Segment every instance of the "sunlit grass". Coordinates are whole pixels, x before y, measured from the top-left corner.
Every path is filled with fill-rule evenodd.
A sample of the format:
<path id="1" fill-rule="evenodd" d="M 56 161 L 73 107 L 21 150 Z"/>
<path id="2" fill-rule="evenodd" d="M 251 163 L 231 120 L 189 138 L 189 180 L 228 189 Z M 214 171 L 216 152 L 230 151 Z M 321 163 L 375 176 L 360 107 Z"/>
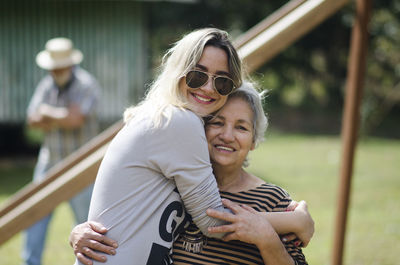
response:
<path id="1" fill-rule="evenodd" d="M 63 202 L 56 210 L 53 215 L 53 218 L 48 231 L 48 235 L 46 245 L 46 250 L 43 257 L 43 265 L 51 265 L 55 264 L 64 265 L 72 265 L 74 262 L 74 257 L 71 246 L 69 246 L 68 239 L 69 234 L 73 226 L 73 220 L 72 213 L 68 204 Z M 15 265 L 22 264 L 21 253 L 23 237 L 23 232 L 19 233 L 10 240 L 0 247 L 1 265 Z"/>
<path id="2" fill-rule="evenodd" d="M 288 191 L 294 199 L 307 201 L 312 215 L 316 223 L 316 232 L 310 244 L 304 251 L 309 264 L 330 264 L 333 238 L 339 176 L 341 145 L 339 137 L 287 135 L 281 135 L 274 133 L 251 154 L 249 170 L 267 181 L 280 185 Z M 368 138 L 359 142 L 356 156 L 352 188 L 351 202 L 347 230 L 344 264 L 353 265 L 391 265 L 398 264 L 398 254 L 400 243 L 400 173 L 400 141 Z M 43 265 L 73 265 L 73 258 L 72 251 L 68 244 L 68 235 L 73 223 L 71 212 L 68 206 L 66 202 L 56 209 L 50 229 L 48 242 Z M 20 264 L 21 233 L 0 247 L 0 265 L 11 265 Z M 25 179 L 16 181 L 15 177 L 0 182 L 0 201 L 11 195 L 7 191 L 13 190 L 16 184 L 10 183 L 15 181 L 19 184 L 26 182 L 27 177 L 18 176 Z M 4 170 L 0 168 L 0 177 L 4 180 Z M 17 175 L 22 174 L 16 169 Z"/>
<path id="3" fill-rule="evenodd" d="M 310 264 L 330 264 L 332 247 L 337 198 L 337 189 L 339 182 L 341 143 L 338 137 L 305 136 L 280 136 L 273 133 L 252 155 L 250 170 L 267 181 L 275 183 L 287 189 L 294 199 L 307 201 L 316 224 L 315 236 L 310 244 L 304 251 Z M 400 141 L 394 141 L 378 139 L 368 139 L 359 141 L 355 162 L 350 209 L 347 230 L 344 264 L 398 264 L 397 255 L 400 243 L 400 207 L 398 203 L 400 196 Z"/>
<path id="4" fill-rule="evenodd" d="M 62 203 L 54 212 L 52 220 L 49 227 L 46 245 L 46 250 L 43 257 L 43 264 L 49 264 L 72 265 L 74 261 L 74 257 L 68 242 L 68 237 L 71 229 L 74 223 L 71 209 L 67 203 Z M 4 201 L 24 185 L 30 182 L 32 175 L 34 160 L 8 160 L 0 163 L 0 203 Z M 23 238 L 23 233 L 21 232 L 16 235 L 4 244 L 0 246 L 0 265 L 15 265 L 22 264 L 21 255 L 21 249 Z"/>

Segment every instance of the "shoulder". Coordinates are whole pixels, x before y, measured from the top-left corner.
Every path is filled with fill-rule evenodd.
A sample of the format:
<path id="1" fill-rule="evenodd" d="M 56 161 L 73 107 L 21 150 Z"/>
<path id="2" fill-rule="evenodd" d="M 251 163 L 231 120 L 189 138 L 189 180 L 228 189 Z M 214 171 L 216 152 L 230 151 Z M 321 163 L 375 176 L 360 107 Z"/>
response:
<path id="1" fill-rule="evenodd" d="M 290 198 L 290 196 L 288 192 L 284 189 L 274 184 L 268 183 L 266 183 L 262 185 L 261 184 L 260 189 L 265 191 L 266 192 L 273 193 L 278 198 Z"/>
<path id="2" fill-rule="evenodd" d="M 262 183 L 256 187 L 245 191 L 232 193 L 228 192 L 221 191 L 221 196 L 228 199 L 241 204 L 246 204 L 251 207 L 258 211 L 263 212 L 284 211 L 290 203 L 291 201 L 290 197 L 286 191 L 278 186 L 273 184 L 266 183 Z"/>
<path id="3" fill-rule="evenodd" d="M 292 200 L 290 196 L 286 190 L 274 184 L 266 183 L 264 183 L 255 189 L 253 192 L 259 196 L 260 200 L 264 202 L 264 207 L 266 207 L 266 211 L 284 211 L 290 203 Z"/>
<path id="4" fill-rule="evenodd" d="M 50 74 L 48 74 L 42 78 L 39 82 L 37 86 L 37 89 L 40 90 L 48 90 L 52 88 L 54 84 L 53 80 Z"/>
<path id="5" fill-rule="evenodd" d="M 84 69 L 80 67 L 75 67 L 74 70 L 74 75 L 75 77 L 79 82 L 81 84 L 84 86 L 92 86 L 93 84 L 97 85 L 97 81 L 94 77 L 94 76 Z"/>
<path id="6" fill-rule="evenodd" d="M 170 119 L 168 123 L 168 127 L 172 127 L 176 129 L 182 129 L 186 131 L 191 130 L 196 130 L 200 129 L 204 132 L 204 127 L 202 119 L 197 115 L 191 111 L 186 109 L 180 108 L 174 106 L 170 106 L 165 110 L 166 112 L 166 116 L 171 118 Z"/>

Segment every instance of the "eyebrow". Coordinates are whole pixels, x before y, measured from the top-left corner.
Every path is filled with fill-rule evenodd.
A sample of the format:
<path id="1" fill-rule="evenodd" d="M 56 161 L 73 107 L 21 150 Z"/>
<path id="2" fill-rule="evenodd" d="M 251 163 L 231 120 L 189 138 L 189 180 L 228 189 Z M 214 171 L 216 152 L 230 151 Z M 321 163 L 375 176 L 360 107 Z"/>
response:
<path id="1" fill-rule="evenodd" d="M 208 68 L 207 67 L 200 64 L 196 64 L 195 66 L 200 69 L 206 72 L 208 72 Z M 216 74 L 219 75 L 225 75 L 231 78 L 231 74 L 225 71 L 217 71 Z"/>
<path id="2" fill-rule="evenodd" d="M 252 126 L 252 122 L 250 122 L 244 119 L 240 119 L 236 121 L 240 124 L 244 123 L 250 125 L 248 126 Z M 225 121 L 226 119 L 225 117 L 220 115 L 217 115 L 213 117 L 209 122 L 211 122 L 216 119 L 220 119 Z"/>

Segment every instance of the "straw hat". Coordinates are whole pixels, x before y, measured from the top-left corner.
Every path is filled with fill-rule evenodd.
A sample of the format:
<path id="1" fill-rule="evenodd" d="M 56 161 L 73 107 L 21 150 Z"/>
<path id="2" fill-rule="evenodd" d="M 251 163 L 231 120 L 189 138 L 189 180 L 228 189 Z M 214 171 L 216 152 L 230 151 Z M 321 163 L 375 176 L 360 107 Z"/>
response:
<path id="1" fill-rule="evenodd" d="M 36 62 L 38 66 L 42 68 L 47 70 L 51 70 L 68 67 L 73 65 L 78 64 L 83 60 L 83 56 L 82 52 L 76 49 L 73 49 L 73 44 L 71 40 L 66 38 L 55 38 L 48 41 L 45 46 L 45 50 L 41 51 L 36 57 Z"/>

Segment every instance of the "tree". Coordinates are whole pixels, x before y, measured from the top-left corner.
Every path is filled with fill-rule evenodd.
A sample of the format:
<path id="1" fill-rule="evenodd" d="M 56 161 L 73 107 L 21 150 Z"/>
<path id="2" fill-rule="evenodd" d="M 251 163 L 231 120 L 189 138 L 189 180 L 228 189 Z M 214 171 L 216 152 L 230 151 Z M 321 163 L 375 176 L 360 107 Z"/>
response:
<path id="1" fill-rule="evenodd" d="M 347 72 L 347 64 L 352 23 L 354 18 L 354 5 L 352 2 L 262 67 L 252 76 L 258 80 L 263 88 L 270 90 L 266 106 L 267 111 L 272 113 L 272 118 L 279 113 L 284 112 L 288 115 L 297 116 L 292 119 L 298 121 L 294 127 L 304 130 L 337 133 L 340 129 L 340 123 Z M 362 134 L 376 133 L 385 120 L 396 120 L 400 113 L 400 20 L 400 0 L 374 1 L 373 11 L 370 28 L 369 53 L 362 111 Z M 221 0 L 204 0 L 190 5 L 163 3 L 152 4 L 150 17 L 154 18 L 151 22 L 153 50 L 157 54 L 161 54 L 173 42 L 179 39 L 183 33 L 201 27 L 213 26 L 227 30 L 235 38 L 287 3 L 287 1 L 233 0 L 228 2 Z M 385 132 L 400 132 L 400 122 L 387 123 L 392 129 Z M 271 123 L 277 125 L 281 122 L 277 119 Z M 154 65 L 159 65 L 159 56 L 157 60 Z M 279 125 L 284 127 L 288 123 Z"/>

